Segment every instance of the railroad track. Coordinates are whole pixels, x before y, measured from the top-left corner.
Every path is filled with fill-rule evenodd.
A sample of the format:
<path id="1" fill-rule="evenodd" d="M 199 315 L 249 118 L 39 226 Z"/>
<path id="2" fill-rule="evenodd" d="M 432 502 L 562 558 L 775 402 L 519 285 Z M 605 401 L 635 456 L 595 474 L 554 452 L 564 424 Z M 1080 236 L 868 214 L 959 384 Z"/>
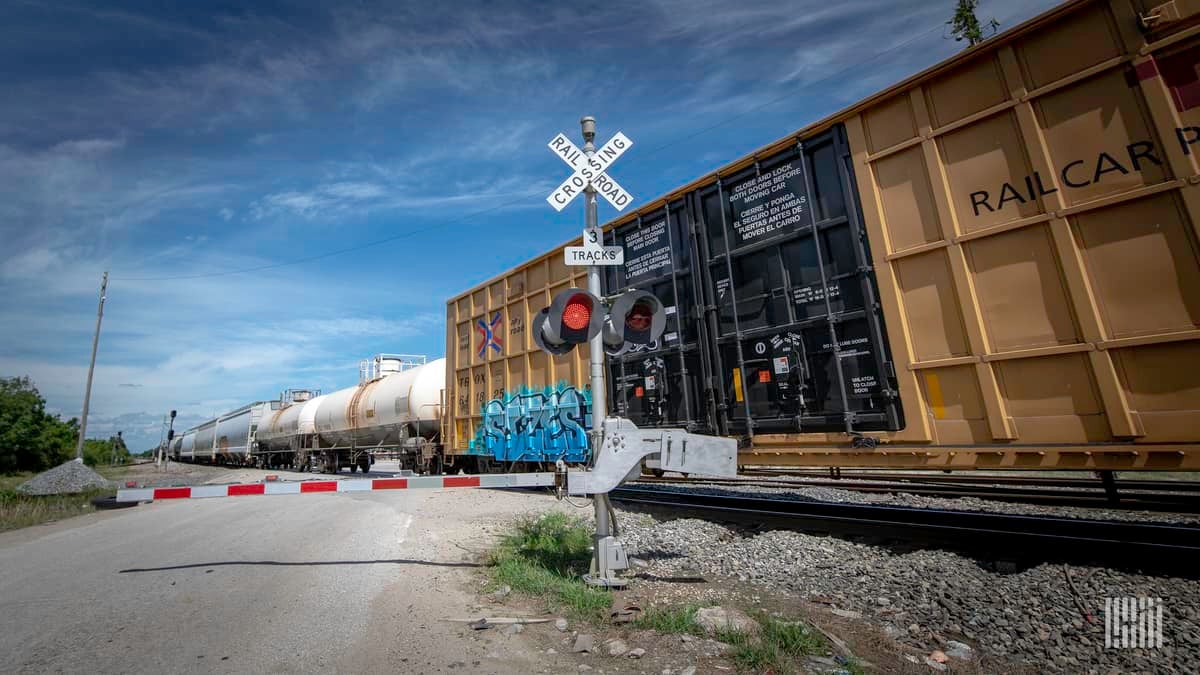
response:
<path id="1" fill-rule="evenodd" d="M 760 468 L 746 468 L 740 470 L 742 474 L 749 476 L 808 478 L 834 480 L 896 481 L 938 484 L 980 484 L 1103 489 L 1102 483 L 1097 479 L 1048 476 L 1005 476 L 973 473 L 945 474 L 923 474 L 892 472 L 842 472 L 832 477 L 828 471 L 813 471 Z M 1118 491 L 1131 490 L 1154 490 L 1178 492 L 1200 492 L 1200 481 L 1187 481 L 1121 479 L 1114 481 Z"/>
<path id="2" fill-rule="evenodd" d="M 613 501 L 628 506 L 689 513 L 708 520 L 725 521 L 765 528 L 823 532 L 910 544 L 933 545 L 987 558 L 1017 563 L 1070 562 L 1168 572 L 1192 577 L 1200 575 L 1200 527 L 1188 525 L 1052 517 L 892 506 L 820 502 L 659 491 L 637 487 L 621 487 L 609 494 Z"/>
<path id="3" fill-rule="evenodd" d="M 927 481 L 921 476 L 909 475 L 892 477 L 886 474 L 848 475 L 836 480 L 822 477 L 810 478 L 789 473 L 783 475 L 802 479 L 796 480 L 747 478 L 725 479 L 671 477 L 641 477 L 638 482 L 647 484 L 710 485 L 717 487 L 759 487 L 782 488 L 826 487 L 864 493 L 891 494 L 899 493 L 948 498 L 973 497 L 983 499 L 1033 504 L 1183 513 L 1200 513 L 1200 488 L 1191 489 L 1192 482 L 1184 482 L 1183 489 L 1176 489 L 1176 481 L 1130 481 L 1121 483 L 1117 499 L 1110 498 L 1098 482 L 1077 479 L 1035 480 L 1024 482 L 1015 477 L 972 477 L 967 481 L 941 480 L 948 478 L 967 478 L 956 476 L 929 476 Z"/>

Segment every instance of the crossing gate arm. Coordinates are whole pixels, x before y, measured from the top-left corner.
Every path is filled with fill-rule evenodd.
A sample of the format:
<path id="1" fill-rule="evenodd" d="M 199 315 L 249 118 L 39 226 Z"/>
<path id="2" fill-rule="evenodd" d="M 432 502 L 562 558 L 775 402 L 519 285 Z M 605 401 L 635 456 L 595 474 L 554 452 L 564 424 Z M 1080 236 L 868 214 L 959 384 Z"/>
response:
<path id="1" fill-rule="evenodd" d="M 663 470 L 710 477 L 728 478 L 737 476 L 737 442 L 733 439 L 691 433 L 677 429 L 640 429 L 630 420 L 618 417 L 607 417 L 602 424 L 602 441 L 591 470 L 567 472 L 567 486 L 569 495 L 606 494 L 624 482 L 636 478 L 641 472 L 641 464 L 644 459 L 656 459 Z"/>
<path id="2" fill-rule="evenodd" d="M 119 489 L 116 496 L 116 502 L 137 502 L 176 499 L 186 499 L 264 495 L 299 494 L 326 492 L 359 492 L 414 489 L 556 487 L 558 476 L 551 472 L 535 473 L 413 477 L 251 483 L 241 484 Z"/>

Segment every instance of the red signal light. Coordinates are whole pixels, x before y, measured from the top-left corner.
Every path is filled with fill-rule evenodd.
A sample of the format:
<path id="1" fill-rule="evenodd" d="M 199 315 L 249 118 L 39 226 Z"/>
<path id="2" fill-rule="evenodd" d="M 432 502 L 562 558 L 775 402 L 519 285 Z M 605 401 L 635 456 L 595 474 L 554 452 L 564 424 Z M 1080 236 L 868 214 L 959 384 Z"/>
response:
<path id="1" fill-rule="evenodd" d="M 588 326 L 591 320 L 592 314 L 592 304 L 589 298 L 583 295 L 576 295 L 569 300 L 563 311 L 562 318 L 563 323 L 568 329 L 575 330 L 585 330 Z"/>
<path id="2" fill-rule="evenodd" d="M 637 303 L 632 307 L 625 320 L 626 325 L 629 329 L 640 332 L 649 330 L 653 317 L 653 309 L 646 303 Z"/>

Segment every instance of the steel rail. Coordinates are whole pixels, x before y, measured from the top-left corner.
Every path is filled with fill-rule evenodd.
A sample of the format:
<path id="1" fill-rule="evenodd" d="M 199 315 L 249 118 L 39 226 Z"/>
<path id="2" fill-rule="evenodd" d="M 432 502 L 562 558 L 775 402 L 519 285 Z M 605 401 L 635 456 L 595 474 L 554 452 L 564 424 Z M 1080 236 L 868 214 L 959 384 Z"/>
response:
<path id="1" fill-rule="evenodd" d="M 923 484 L 902 481 L 890 482 L 858 482 L 858 478 L 803 480 L 725 479 L 668 477 L 654 478 L 642 476 L 637 483 L 699 486 L 708 484 L 718 488 L 765 487 L 781 489 L 820 487 L 875 494 L 911 494 L 924 496 L 948 498 L 972 497 L 981 499 L 1047 505 L 1061 505 L 1088 508 L 1107 508 L 1121 510 L 1142 510 L 1183 513 L 1200 513 L 1200 495 L 1189 493 L 1174 494 L 1141 490 L 1122 490 L 1117 501 L 1110 500 L 1099 486 L 1082 486 L 1072 489 L 1041 488 L 1032 486 L 1026 488 L 980 484 L 957 485 Z"/>
<path id="2" fill-rule="evenodd" d="M 609 495 L 614 502 L 646 508 L 688 512 L 705 519 L 729 521 L 774 529 L 822 532 L 922 544 L 963 551 L 994 560 L 1032 563 L 1052 561 L 1169 571 L 1188 576 L 1200 576 L 1200 527 L 1176 524 L 1099 520 L 906 507 L 722 496 L 621 487 Z"/>
<path id="3" fill-rule="evenodd" d="M 831 480 L 856 480 L 962 484 L 1037 485 L 1048 487 L 1070 487 L 1102 489 L 1102 484 L 1099 479 L 1044 476 L 1003 476 L 983 474 L 956 474 L 950 475 L 877 472 L 865 473 L 844 472 L 837 477 L 831 477 L 828 471 L 744 468 L 739 471 L 746 476 L 809 478 Z M 1182 481 L 1129 479 L 1118 479 L 1116 485 L 1118 490 L 1150 490 L 1180 492 L 1200 492 L 1200 481 L 1180 480 Z"/>

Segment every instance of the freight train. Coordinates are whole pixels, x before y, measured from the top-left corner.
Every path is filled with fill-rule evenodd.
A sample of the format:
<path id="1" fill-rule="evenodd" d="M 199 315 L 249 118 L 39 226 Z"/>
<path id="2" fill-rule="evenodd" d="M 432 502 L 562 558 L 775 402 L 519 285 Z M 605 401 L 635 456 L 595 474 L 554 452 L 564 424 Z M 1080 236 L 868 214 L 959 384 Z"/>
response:
<path id="1" fill-rule="evenodd" d="M 625 266 L 607 268 L 605 290 L 609 295 L 635 288 L 653 293 L 666 309 L 667 327 L 660 340 L 608 359 L 610 408 L 641 427 L 672 427 L 738 438 L 742 465 L 966 469 L 1200 470 L 1200 102 L 1196 74 L 1200 59 L 1200 5 L 1172 3 L 1154 9 L 1137 0 L 1072 0 L 606 223 L 606 244 L 624 247 Z M 355 390 L 259 412 L 279 420 L 255 442 L 270 458 L 293 463 L 329 446 L 341 453 L 327 467 L 360 466 L 362 448 L 399 447 L 407 465 L 429 468 L 586 460 L 589 420 L 587 344 L 561 355 L 542 352 L 528 329 L 559 290 L 585 286 L 585 268 L 566 266 L 561 246 L 447 300 L 446 358 L 431 363 L 429 408 L 361 406 L 356 401 L 383 385 L 364 382 Z M 206 431 L 193 437 L 211 455 L 221 444 Z M 336 429 L 321 429 L 322 413 L 337 419 Z"/>
<path id="2" fill-rule="evenodd" d="M 173 440 L 169 452 L 176 461 L 315 470 L 333 474 L 345 468 L 368 471 L 376 455 L 384 452 L 399 459 L 402 468 L 423 472 L 441 472 L 442 458 L 435 450 L 441 415 L 440 398 L 444 390 L 445 359 L 426 361 L 423 356 L 382 354 L 362 363 L 358 385 L 323 395 L 317 390 L 287 389 L 277 400 L 255 402 L 192 428 Z"/>

